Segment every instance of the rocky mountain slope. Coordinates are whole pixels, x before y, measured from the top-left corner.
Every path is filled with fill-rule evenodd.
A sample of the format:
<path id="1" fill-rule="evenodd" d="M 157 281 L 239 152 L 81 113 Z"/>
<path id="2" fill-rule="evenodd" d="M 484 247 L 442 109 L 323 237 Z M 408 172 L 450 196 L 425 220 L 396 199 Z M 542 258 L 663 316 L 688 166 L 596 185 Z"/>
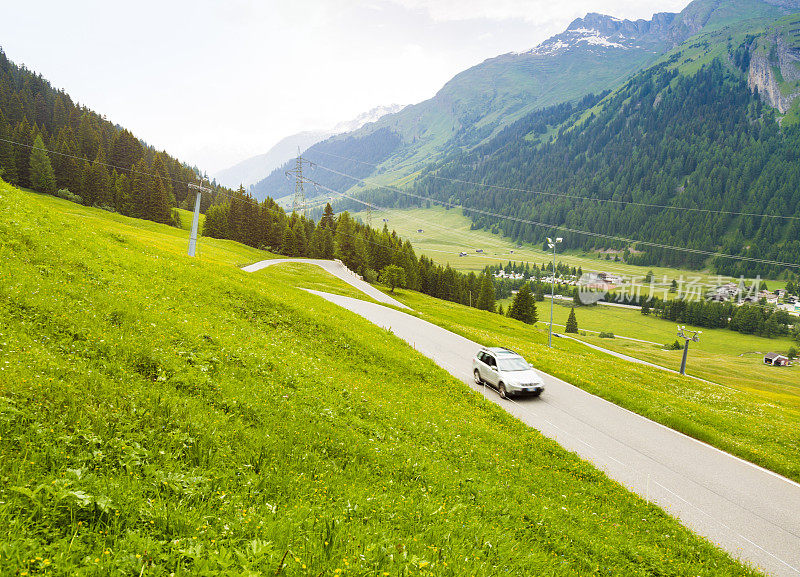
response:
<path id="1" fill-rule="evenodd" d="M 749 19 L 768 17 L 776 18 L 800 7 L 800 0 L 696 0 L 679 14 L 658 13 L 650 20 L 631 21 L 595 14 L 574 21 L 566 30 L 527 52 L 505 54 L 486 61 L 455 76 L 430 100 L 406 108 L 360 130 L 333 138 L 309 150 L 310 155 L 318 154 L 317 160 L 343 172 L 352 164 L 330 155 L 347 156 L 343 151 L 354 147 L 352 142 L 363 139 L 381 140 L 383 156 L 369 160 L 378 167 L 361 167 L 357 176 L 380 174 L 386 183 L 409 174 L 455 150 L 469 149 L 489 139 L 505 127 L 534 111 L 553 105 L 578 100 L 590 93 L 597 93 L 619 86 L 634 73 L 653 63 L 664 53 L 700 31 L 716 29 Z M 291 193 L 291 185 L 279 170 L 254 186 L 255 195 L 280 197 Z M 319 181 L 328 186 L 350 188 L 354 181 L 320 173 Z"/>

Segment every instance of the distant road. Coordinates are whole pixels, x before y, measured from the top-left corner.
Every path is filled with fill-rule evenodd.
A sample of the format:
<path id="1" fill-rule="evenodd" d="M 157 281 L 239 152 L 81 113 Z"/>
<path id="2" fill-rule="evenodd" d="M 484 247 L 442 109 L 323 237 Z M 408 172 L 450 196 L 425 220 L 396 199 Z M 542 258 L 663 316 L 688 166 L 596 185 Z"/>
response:
<path id="1" fill-rule="evenodd" d="M 261 261 L 242 268 L 246 272 L 256 272 L 270 266 L 275 265 L 289 263 L 300 263 L 318 266 L 376 300 L 383 303 L 405 309 L 409 309 L 409 307 L 392 298 L 359 278 L 343 264 L 337 261 L 318 259 L 288 258 L 286 259 L 274 259 Z"/>
<path id="2" fill-rule="evenodd" d="M 631 412 L 540 371 L 548 387 L 540 399 L 502 401 L 493 390 L 473 384 L 470 361 L 481 345 L 418 318 L 374 303 L 316 291 L 309 291 L 351 311 L 392 332 L 443 368 L 521 420 L 585 459 L 634 492 L 663 508 L 693 530 L 742 560 L 772 575 L 800 577 L 800 485 Z"/>

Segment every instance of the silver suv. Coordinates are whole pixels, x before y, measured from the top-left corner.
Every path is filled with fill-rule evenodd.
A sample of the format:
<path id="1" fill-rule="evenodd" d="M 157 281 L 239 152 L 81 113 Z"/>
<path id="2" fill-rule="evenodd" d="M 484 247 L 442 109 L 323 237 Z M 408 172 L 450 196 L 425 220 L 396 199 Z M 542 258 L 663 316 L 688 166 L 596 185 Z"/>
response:
<path id="1" fill-rule="evenodd" d="M 522 356 L 508 349 L 502 348 L 483 348 L 473 359 L 473 371 L 475 383 L 479 385 L 488 384 L 497 390 L 501 398 L 507 398 L 513 395 L 530 395 L 538 397 L 544 390 L 545 386 L 542 378 L 525 360 Z"/>

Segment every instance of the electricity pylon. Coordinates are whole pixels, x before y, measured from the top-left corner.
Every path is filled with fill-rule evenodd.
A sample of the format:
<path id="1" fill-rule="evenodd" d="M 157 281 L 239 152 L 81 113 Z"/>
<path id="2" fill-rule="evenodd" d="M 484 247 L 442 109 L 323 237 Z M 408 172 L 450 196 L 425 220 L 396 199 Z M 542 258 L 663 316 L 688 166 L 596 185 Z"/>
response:
<path id="1" fill-rule="evenodd" d="M 306 183 L 314 183 L 303 175 L 303 165 L 304 163 L 313 168 L 314 164 L 310 161 L 302 157 L 299 147 L 294 170 L 285 171 L 287 178 L 295 177 L 295 192 L 292 205 L 292 214 L 296 213 L 298 209 L 302 210 L 302 216 L 306 217 L 306 201 L 304 187 Z"/>

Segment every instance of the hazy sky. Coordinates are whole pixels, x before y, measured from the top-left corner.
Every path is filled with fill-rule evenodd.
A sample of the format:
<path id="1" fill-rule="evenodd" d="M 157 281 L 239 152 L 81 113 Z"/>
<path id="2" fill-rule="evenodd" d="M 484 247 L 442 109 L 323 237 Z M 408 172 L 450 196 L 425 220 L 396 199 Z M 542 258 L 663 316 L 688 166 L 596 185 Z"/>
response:
<path id="1" fill-rule="evenodd" d="M 212 173 L 268 149 L 282 137 L 304 130 L 327 128 L 378 105 L 415 103 L 431 97 L 445 82 L 460 71 L 498 54 L 530 49 L 589 11 L 627 18 L 650 18 L 654 12 L 682 10 L 690 0 L 309 0 L 143 1 L 133 2 L 30 1 L 4 3 L 0 43 L 9 58 L 36 71 L 77 100 L 132 131 L 140 138 Z"/>

